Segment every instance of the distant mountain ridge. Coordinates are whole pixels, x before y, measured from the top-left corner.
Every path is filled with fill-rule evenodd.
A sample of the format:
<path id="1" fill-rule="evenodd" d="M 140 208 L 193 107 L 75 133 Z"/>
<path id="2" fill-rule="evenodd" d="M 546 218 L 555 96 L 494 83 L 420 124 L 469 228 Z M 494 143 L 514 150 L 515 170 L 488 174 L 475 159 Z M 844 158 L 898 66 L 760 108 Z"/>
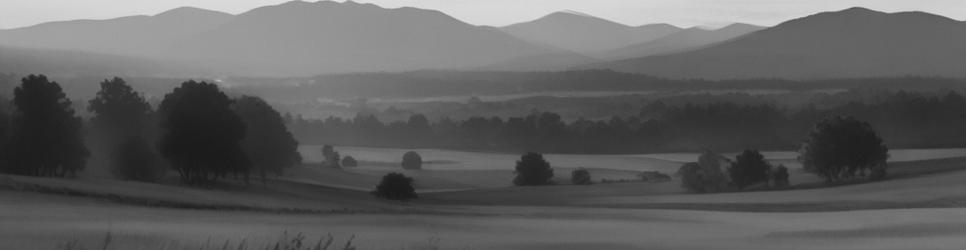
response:
<path id="1" fill-rule="evenodd" d="M 743 78 L 777 78 L 800 79 L 846 78 L 912 75 L 950 77 L 966 77 L 966 23 L 940 16 L 921 12 L 884 13 L 863 8 L 852 8 L 841 11 L 825 12 L 793 20 L 723 43 L 697 50 L 674 54 L 644 57 L 594 65 L 587 68 L 606 68 L 624 72 L 639 73 L 675 78 L 736 79 Z"/>
<path id="2" fill-rule="evenodd" d="M 293 1 L 276 5 L 260 7 L 238 15 L 188 7 L 178 8 L 154 15 L 130 16 L 104 20 L 82 20 L 54 22 L 0 31 L 0 73 L 128 74 L 200 77 L 243 76 L 266 77 L 294 77 L 341 73 L 396 72 L 422 70 L 558 71 L 572 69 L 605 69 L 670 78 L 736 79 L 757 78 L 816 79 L 903 76 L 907 75 L 966 78 L 966 22 L 922 12 L 885 13 L 862 8 L 820 13 L 788 21 L 770 28 L 737 23 L 714 31 L 697 28 L 683 29 L 667 24 L 657 24 L 634 27 L 571 11 L 557 12 L 535 20 L 499 28 L 471 25 L 438 11 L 406 7 L 390 9 L 371 4 L 326 1 L 312 2 Z"/>
<path id="3" fill-rule="evenodd" d="M 626 25 L 574 11 L 559 11 L 534 20 L 502 27 L 501 30 L 527 41 L 539 44 L 544 44 L 567 50 L 585 54 L 589 54 L 619 48 L 630 45 L 650 41 L 677 32 L 683 29 L 667 24 L 653 24 L 636 27 Z"/>
<path id="4" fill-rule="evenodd" d="M 650 41 L 599 53 L 595 55 L 600 58 L 611 60 L 616 60 L 634 58 L 682 52 L 701 48 L 730 40 L 765 28 L 764 27 L 740 23 L 736 23 L 718 29 L 690 28 Z"/>

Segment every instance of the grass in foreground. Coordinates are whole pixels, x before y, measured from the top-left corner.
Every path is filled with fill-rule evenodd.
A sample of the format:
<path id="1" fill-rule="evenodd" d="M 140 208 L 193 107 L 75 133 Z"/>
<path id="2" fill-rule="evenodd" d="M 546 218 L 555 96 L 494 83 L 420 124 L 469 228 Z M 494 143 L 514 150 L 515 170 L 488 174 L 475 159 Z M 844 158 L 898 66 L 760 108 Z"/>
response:
<path id="1" fill-rule="evenodd" d="M 196 246 L 188 246 L 176 241 L 168 241 L 157 244 L 146 242 L 141 246 L 123 245 L 119 245 L 111 232 L 107 232 L 103 239 L 97 240 L 90 245 L 83 244 L 81 240 L 76 238 L 69 240 L 58 245 L 55 249 L 60 250 L 87 250 L 100 249 L 104 250 L 115 249 L 146 249 L 169 250 L 183 249 L 212 250 L 330 250 L 356 250 L 357 248 L 353 245 L 354 235 L 344 242 L 344 244 L 337 243 L 335 239 L 331 234 L 321 237 L 317 241 L 313 241 L 302 233 L 292 234 L 285 230 L 276 240 L 267 242 L 249 241 L 246 237 L 234 243 L 230 240 L 226 240 L 222 243 L 211 242 L 210 238 L 206 243 Z"/>

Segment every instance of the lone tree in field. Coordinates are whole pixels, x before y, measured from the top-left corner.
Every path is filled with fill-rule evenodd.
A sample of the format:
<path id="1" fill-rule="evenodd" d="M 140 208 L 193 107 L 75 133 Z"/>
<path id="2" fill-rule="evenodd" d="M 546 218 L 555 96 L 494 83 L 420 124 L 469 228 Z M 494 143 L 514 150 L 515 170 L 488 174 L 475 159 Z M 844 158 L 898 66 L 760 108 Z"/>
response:
<path id="1" fill-rule="evenodd" d="M 245 138 L 241 141 L 241 146 L 253 167 L 258 173 L 264 185 L 267 173 L 281 175 L 284 169 L 301 162 L 301 157 L 297 150 L 298 144 L 285 125 L 281 115 L 261 98 L 249 96 L 243 96 L 234 102 L 233 109 L 241 118 L 245 122 L 246 128 Z"/>
<path id="2" fill-rule="evenodd" d="M 737 188 L 742 189 L 748 186 L 759 183 L 768 183 L 771 167 L 769 163 L 765 161 L 764 156 L 755 150 L 746 150 L 741 154 L 736 156 L 736 161 L 732 162 L 728 169 L 729 174 L 732 182 Z"/>
<path id="3" fill-rule="evenodd" d="M 869 123 L 857 120 L 851 117 L 834 116 L 824 119 L 815 125 L 800 149 L 799 161 L 803 163 L 804 169 L 809 172 L 814 173 L 826 179 L 829 183 L 844 179 L 852 179 L 857 176 L 865 176 L 866 170 L 872 170 L 873 177 L 884 178 L 886 173 L 886 161 L 888 157 L 888 149 L 883 144 L 882 140 Z"/>
<path id="4" fill-rule="evenodd" d="M 417 170 L 421 169 L 422 163 L 422 159 L 420 155 L 416 152 L 414 151 L 409 151 L 404 154 L 403 157 L 401 165 L 402 165 L 403 169 L 413 170 Z"/>
<path id="5" fill-rule="evenodd" d="M 162 118 L 163 135 L 161 139 L 161 152 L 163 157 L 167 158 L 180 175 L 182 181 L 191 185 L 201 185 L 208 184 L 230 173 L 245 175 L 246 183 L 248 179 L 249 162 L 239 142 L 245 137 L 245 125 L 241 118 L 231 110 L 232 100 L 218 89 L 217 85 L 204 82 L 187 81 L 165 96 L 159 108 Z"/>
<path id="6" fill-rule="evenodd" d="M 571 174 L 571 180 L 572 184 L 577 185 L 588 185 L 592 184 L 590 172 L 585 169 L 581 168 L 579 169 L 573 170 Z"/>
<path id="7" fill-rule="evenodd" d="M 402 174 L 398 173 L 389 173 L 383 177 L 380 183 L 372 193 L 374 195 L 378 197 L 393 200 L 398 200 L 405 201 L 411 199 L 419 198 L 418 197 L 413 186 L 413 179 Z"/>
<path id="8" fill-rule="evenodd" d="M 134 91 L 123 79 L 115 77 L 109 80 L 105 80 L 100 83 L 101 89 L 97 93 L 95 98 L 89 101 L 88 110 L 95 115 L 91 120 L 95 128 L 107 131 L 117 136 L 124 137 L 136 136 L 142 134 L 149 116 L 152 112 L 151 107 L 145 100 L 142 95 Z"/>
<path id="9" fill-rule="evenodd" d="M 772 174 L 773 184 L 775 188 L 781 188 L 788 187 L 790 183 L 789 180 L 789 176 L 788 169 L 784 165 L 780 165 L 775 168 Z"/>
<path id="10" fill-rule="evenodd" d="M 22 84 L 15 88 L 13 102 L 16 108 L 12 121 L 13 136 L 11 140 L 9 165 L 4 171 L 12 174 L 42 176 L 75 176 L 77 171 L 83 169 L 90 154 L 83 141 L 81 132 L 82 120 L 74 114 L 70 101 L 56 82 L 51 82 L 43 75 L 30 75 L 22 79 Z"/>
<path id="11" fill-rule="evenodd" d="M 120 143 L 112 155 L 112 173 L 117 177 L 121 179 L 127 180 L 149 182 L 155 182 L 163 178 L 167 171 L 162 164 L 159 163 L 160 158 L 156 153 L 154 149 L 143 137 L 137 136 L 131 136 Z"/>
<path id="12" fill-rule="evenodd" d="M 553 170 L 548 162 L 544 159 L 542 155 L 538 153 L 531 152 L 523 155 L 519 161 L 517 161 L 515 169 L 516 176 L 513 181 L 515 185 L 520 186 L 552 185 Z"/>

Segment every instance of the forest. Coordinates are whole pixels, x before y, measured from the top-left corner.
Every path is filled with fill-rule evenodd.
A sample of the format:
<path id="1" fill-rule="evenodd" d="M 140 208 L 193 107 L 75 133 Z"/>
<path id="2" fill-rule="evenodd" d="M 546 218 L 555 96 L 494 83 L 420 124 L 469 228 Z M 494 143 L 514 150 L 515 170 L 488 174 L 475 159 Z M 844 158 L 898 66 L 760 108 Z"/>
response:
<path id="1" fill-rule="evenodd" d="M 510 152 L 533 151 L 551 153 L 610 154 L 671 152 L 732 149 L 791 150 L 799 148 L 804 137 L 817 121 L 830 116 L 851 116 L 871 123 L 891 148 L 966 147 L 966 136 L 962 136 L 961 129 L 966 126 L 966 99 L 956 91 L 911 92 L 907 91 L 871 90 L 867 91 L 852 91 L 831 95 L 822 94 L 806 104 L 794 108 L 771 103 L 758 103 L 678 101 L 685 98 L 674 98 L 674 102 L 652 101 L 641 106 L 639 115 L 598 120 L 578 119 L 569 121 L 552 112 L 534 112 L 526 116 L 506 117 L 473 117 L 461 120 L 454 120 L 445 117 L 432 121 L 422 114 L 413 114 L 405 121 L 382 122 L 376 115 L 361 113 L 352 118 L 303 119 L 299 116 L 285 115 L 286 122 L 297 139 L 303 144 L 331 144 L 335 145 L 413 148 L 437 148 Z"/>

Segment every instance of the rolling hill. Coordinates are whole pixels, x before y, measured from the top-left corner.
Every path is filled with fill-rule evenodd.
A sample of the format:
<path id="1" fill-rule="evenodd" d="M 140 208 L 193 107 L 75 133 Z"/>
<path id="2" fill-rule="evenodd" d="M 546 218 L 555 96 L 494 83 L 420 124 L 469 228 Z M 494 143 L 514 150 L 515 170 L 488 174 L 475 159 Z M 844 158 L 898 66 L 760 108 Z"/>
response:
<path id="1" fill-rule="evenodd" d="M 539 44 L 544 44 L 571 51 L 586 54 L 590 54 L 619 48 L 649 41 L 666 36 L 681 30 L 682 29 L 668 24 L 653 24 L 636 27 L 626 25 L 581 13 L 570 11 L 563 11 L 553 13 L 532 21 L 515 24 L 501 28 L 508 33 L 525 40 Z"/>
<path id="2" fill-rule="evenodd" d="M 842 11 L 821 13 L 797 19 L 723 43 L 702 49 L 675 54 L 638 58 L 594 65 L 589 68 L 606 68 L 626 72 L 641 73 L 674 78 L 703 78 L 712 79 L 763 78 L 816 79 L 895 76 L 912 75 L 950 77 L 966 77 L 966 27 L 966 23 L 944 17 L 922 12 L 885 13 L 862 8 L 851 8 Z"/>

